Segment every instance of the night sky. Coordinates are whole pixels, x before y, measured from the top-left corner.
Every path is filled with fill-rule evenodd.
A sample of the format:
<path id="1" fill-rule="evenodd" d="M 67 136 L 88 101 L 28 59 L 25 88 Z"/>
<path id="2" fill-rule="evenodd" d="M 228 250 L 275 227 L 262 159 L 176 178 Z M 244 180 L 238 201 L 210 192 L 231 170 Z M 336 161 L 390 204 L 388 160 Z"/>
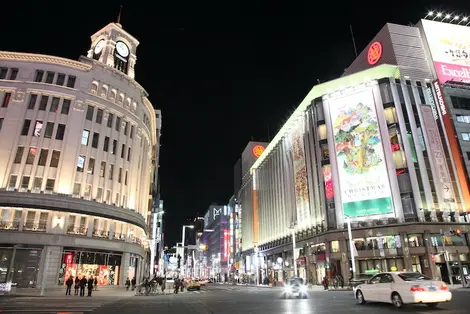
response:
<path id="1" fill-rule="evenodd" d="M 265 141 L 271 139 L 314 84 L 339 77 L 355 57 L 349 25 L 353 27 L 358 53 L 364 48 L 386 22 L 405 24 L 417 22 L 431 9 L 470 15 L 464 1 L 423 1 L 326 1 L 325 5 L 316 1 L 181 1 L 150 1 L 137 5 L 138 1 L 123 1 L 121 25 L 141 42 L 137 50 L 136 79 L 149 93 L 154 107 L 162 110 L 163 124 L 160 174 L 161 196 L 165 205 L 165 243 L 170 246 L 180 240 L 181 226 L 184 220 L 204 213 L 211 203 L 226 204 L 233 193 L 233 166 L 250 139 Z M 3 1 L 0 7 L 0 50 L 27 52 L 54 55 L 77 60 L 80 55 L 85 55 L 90 46 L 90 35 L 116 19 L 120 2 L 111 4 L 101 1 L 64 1 L 58 6 L 50 1 Z"/>

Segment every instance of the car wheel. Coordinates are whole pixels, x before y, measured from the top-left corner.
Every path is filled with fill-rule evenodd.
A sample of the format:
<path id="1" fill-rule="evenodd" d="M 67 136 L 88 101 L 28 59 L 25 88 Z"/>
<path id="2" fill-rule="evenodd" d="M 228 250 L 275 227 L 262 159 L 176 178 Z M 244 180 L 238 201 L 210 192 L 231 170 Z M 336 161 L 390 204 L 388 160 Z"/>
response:
<path id="1" fill-rule="evenodd" d="M 365 300 L 363 294 L 361 290 L 357 290 L 356 295 L 357 303 L 359 304 L 363 304 L 367 302 Z"/>
<path id="2" fill-rule="evenodd" d="M 437 308 L 439 303 L 427 303 L 426 305 L 430 308 Z"/>
<path id="3" fill-rule="evenodd" d="M 402 308 L 403 306 L 403 302 L 401 296 L 396 292 L 395 291 L 392 295 L 391 300 L 392 298 L 392 304 L 397 308 Z"/>

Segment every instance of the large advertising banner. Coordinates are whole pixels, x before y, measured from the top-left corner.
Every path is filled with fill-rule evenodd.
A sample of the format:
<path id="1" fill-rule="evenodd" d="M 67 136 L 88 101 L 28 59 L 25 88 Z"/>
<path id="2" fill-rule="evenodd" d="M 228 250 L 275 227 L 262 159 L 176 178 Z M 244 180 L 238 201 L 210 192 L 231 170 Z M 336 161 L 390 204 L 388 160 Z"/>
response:
<path id="1" fill-rule="evenodd" d="M 305 122 L 302 118 L 291 134 L 291 150 L 293 158 L 293 166 L 294 170 L 296 207 L 297 221 L 299 226 L 301 227 L 310 223 L 310 212 L 309 195 L 306 165 L 304 143 L 303 139 L 305 127 Z"/>
<path id="2" fill-rule="evenodd" d="M 344 216 L 355 217 L 390 214 L 394 212 L 391 189 L 380 131 L 378 122 L 374 96 L 371 87 L 352 94 L 329 99 L 330 117 L 332 124 L 340 190 Z"/>
<path id="3" fill-rule="evenodd" d="M 444 83 L 448 81 L 465 82 L 470 84 L 470 27 L 466 26 L 427 20 L 422 20 L 423 28 L 428 44 L 435 69 L 440 83 Z"/>

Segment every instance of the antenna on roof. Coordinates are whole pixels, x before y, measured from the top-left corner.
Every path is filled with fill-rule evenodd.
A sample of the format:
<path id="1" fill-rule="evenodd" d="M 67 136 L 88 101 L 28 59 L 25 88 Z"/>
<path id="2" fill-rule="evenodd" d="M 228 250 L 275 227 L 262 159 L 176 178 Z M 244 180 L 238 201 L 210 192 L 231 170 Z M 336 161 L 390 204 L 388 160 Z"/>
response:
<path id="1" fill-rule="evenodd" d="M 356 58 L 358 57 L 357 49 L 354 36 L 353 32 L 352 25 L 349 25 L 350 29 L 351 37 L 352 37 L 352 41 L 353 45 Z"/>
<path id="2" fill-rule="evenodd" d="M 122 11 L 123 6 L 121 4 L 120 7 L 116 22 L 118 24 L 120 24 Z"/>

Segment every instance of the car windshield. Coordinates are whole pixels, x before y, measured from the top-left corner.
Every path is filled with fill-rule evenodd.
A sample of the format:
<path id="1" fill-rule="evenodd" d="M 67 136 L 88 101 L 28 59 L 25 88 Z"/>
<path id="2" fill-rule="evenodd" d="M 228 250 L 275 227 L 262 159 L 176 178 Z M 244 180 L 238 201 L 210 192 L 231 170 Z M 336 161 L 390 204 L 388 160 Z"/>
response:
<path id="1" fill-rule="evenodd" d="M 290 279 L 288 282 L 289 285 L 299 285 L 303 284 L 303 279 L 301 278 L 293 278 L 295 279 Z"/>
<path id="2" fill-rule="evenodd" d="M 401 273 L 398 275 L 402 280 L 406 281 L 410 281 L 425 280 L 431 280 L 430 278 L 420 273 Z"/>

